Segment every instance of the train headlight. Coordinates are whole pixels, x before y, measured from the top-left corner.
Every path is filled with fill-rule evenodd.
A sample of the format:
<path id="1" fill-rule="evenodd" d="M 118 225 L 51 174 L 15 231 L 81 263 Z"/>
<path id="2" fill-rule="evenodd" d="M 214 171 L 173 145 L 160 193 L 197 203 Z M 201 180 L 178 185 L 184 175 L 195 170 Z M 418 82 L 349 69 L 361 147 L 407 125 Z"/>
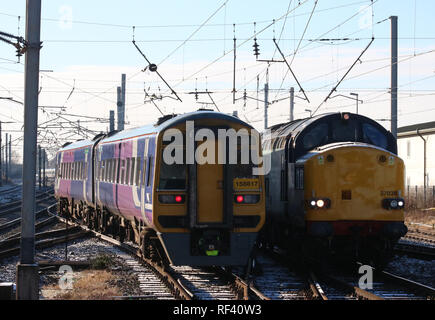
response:
<path id="1" fill-rule="evenodd" d="M 404 200 L 399 198 L 397 199 L 392 198 L 394 199 L 389 198 L 391 199 L 383 199 L 382 204 L 385 209 L 390 210 L 403 209 L 405 204 Z"/>
<path id="2" fill-rule="evenodd" d="M 308 201 L 309 207 L 312 209 L 325 209 L 330 208 L 331 202 L 331 200 L 327 198 L 320 198 L 315 199 L 312 199 Z"/>

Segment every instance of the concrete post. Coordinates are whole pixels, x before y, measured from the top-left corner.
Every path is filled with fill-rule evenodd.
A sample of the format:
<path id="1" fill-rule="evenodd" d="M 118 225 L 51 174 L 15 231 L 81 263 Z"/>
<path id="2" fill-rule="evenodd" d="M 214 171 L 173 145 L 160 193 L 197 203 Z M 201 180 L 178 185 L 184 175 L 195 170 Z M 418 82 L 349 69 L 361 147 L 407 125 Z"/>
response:
<path id="1" fill-rule="evenodd" d="M 20 261 L 17 267 L 17 290 L 16 295 L 18 300 L 37 300 L 39 297 L 39 283 L 38 266 L 34 260 L 35 250 L 35 183 L 37 134 L 38 104 L 39 76 L 39 58 L 41 45 L 40 40 L 41 6 L 41 0 L 26 0 L 26 30 L 27 50 L 25 56 L 24 116 L 24 136 L 22 177 L 23 181 L 22 193 L 21 226 L 21 238 Z"/>
<path id="2" fill-rule="evenodd" d="M 391 131 L 394 137 L 397 139 L 397 92 L 398 70 L 398 65 L 397 61 L 398 57 L 398 41 L 397 16 L 390 16 L 391 22 Z"/>
<path id="3" fill-rule="evenodd" d="M 290 121 L 293 121 L 294 119 L 294 87 L 291 87 L 290 90 Z"/>
<path id="4" fill-rule="evenodd" d="M 265 83 L 264 90 L 264 129 L 267 129 L 268 127 L 268 83 Z"/>

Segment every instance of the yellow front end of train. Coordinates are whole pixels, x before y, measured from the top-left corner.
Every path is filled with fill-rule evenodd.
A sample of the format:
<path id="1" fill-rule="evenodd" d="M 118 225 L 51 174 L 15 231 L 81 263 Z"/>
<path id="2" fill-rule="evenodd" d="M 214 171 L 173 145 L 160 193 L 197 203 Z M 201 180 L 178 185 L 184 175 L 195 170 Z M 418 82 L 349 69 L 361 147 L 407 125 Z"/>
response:
<path id="1" fill-rule="evenodd" d="M 406 233 L 406 228 L 403 223 L 404 219 L 404 162 L 398 156 L 379 148 L 363 144 L 350 143 L 345 145 L 327 146 L 322 150 L 308 154 L 299 164 L 304 166 L 304 199 L 307 233 L 316 236 L 371 236 L 398 239 Z"/>
<path id="2" fill-rule="evenodd" d="M 154 227 L 167 254 L 173 264 L 178 265 L 245 265 L 253 249 L 258 233 L 265 221 L 264 177 L 260 175 L 252 175 L 252 164 L 240 164 L 239 154 L 237 164 L 228 164 L 229 146 L 219 138 L 218 131 L 249 132 L 254 129 L 235 118 L 213 112 L 203 111 L 175 123 L 160 133 L 157 140 L 155 181 L 156 185 L 153 192 L 153 215 Z M 165 148 L 172 148 L 173 154 L 177 151 L 183 154 L 182 164 L 167 164 L 164 158 Z M 182 139 L 165 139 L 165 132 L 170 129 L 182 133 Z M 253 148 L 261 153 L 260 138 L 257 145 L 248 144 L 249 152 Z M 243 144 L 237 142 L 236 153 L 240 153 Z M 205 156 L 208 160 L 203 164 L 197 155 Z M 226 149 L 226 157 L 220 158 L 220 151 Z M 189 154 L 195 153 L 193 163 L 189 161 Z M 201 129 L 208 131 L 207 137 L 201 135 Z M 189 150 L 189 144 L 193 149 Z"/>

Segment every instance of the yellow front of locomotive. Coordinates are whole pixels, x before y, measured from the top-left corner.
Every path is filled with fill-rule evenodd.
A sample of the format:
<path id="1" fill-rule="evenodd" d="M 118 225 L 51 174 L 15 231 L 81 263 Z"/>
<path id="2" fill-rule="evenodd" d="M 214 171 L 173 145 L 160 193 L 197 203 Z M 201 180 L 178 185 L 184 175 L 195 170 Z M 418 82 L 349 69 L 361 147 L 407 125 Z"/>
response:
<path id="1" fill-rule="evenodd" d="M 361 143 L 347 143 L 328 146 L 316 152 L 312 152 L 303 160 L 304 172 L 304 193 L 307 234 L 314 236 L 326 237 L 337 236 L 370 236 L 387 238 L 396 240 L 405 234 L 407 230 L 404 224 L 404 161 L 397 156 L 383 149 Z"/>

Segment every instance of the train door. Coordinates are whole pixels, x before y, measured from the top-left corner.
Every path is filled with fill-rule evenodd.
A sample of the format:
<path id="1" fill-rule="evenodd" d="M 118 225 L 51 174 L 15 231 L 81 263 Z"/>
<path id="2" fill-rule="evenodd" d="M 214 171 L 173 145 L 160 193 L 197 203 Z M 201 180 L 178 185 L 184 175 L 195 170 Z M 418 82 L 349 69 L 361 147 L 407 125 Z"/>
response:
<path id="1" fill-rule="evenodd" d="M 220 223 L 218 224 L 224 223 L 224 164 L 218 164 L 218 140 L 206 140 L 206 141 L 198 143 L 197 148 L 203 150 L 205 150 L 203 155 L 206 159 L 213 160 L 214 163 L 205 163 L 196 165 L 197 171 L 197 211 L 196 224 Z M 213 151 L 214 149 L 214 155 L 208 155 L 207 152 Z"/>

